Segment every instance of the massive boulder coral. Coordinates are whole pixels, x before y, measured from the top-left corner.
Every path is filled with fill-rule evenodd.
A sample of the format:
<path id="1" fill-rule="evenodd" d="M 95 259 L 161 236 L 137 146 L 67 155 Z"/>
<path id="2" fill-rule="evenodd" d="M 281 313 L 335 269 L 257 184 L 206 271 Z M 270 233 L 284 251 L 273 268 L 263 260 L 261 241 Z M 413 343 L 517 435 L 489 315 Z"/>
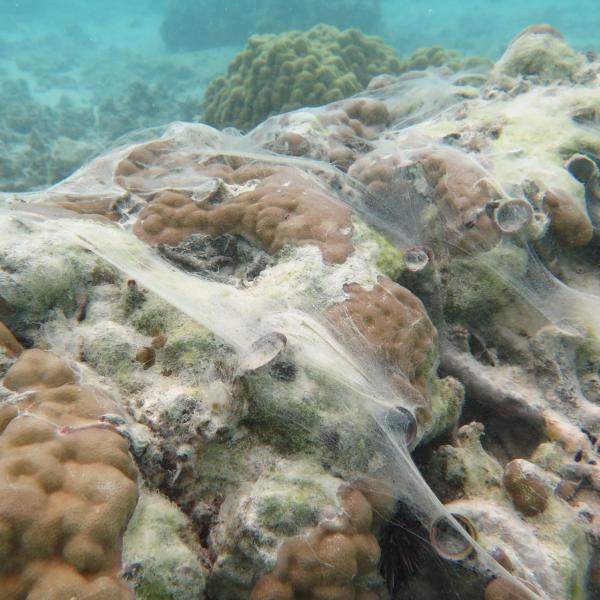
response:
<path id="1" fill-rule="evenodd" d="M 425 188 L 437 207 L 435 217 L 431 219 L 432 234 L 425 241 L 434 247 L 439 246 L 439 237 L 443 236 L 442 245 L 447 248 L 456 248 L 462 251 L 477 252 L 493 248 L 500 240 L 501 232 L 495 225 L 488 205 L 503 198 L 504 194 L 494 183 L 489 172 L 475 159 L 455 149 L 436 144 L 432 139 L 423 138 L 417 141 L 419 150 L 398 151 L 385 146 L 366 154 L 356 161 L 349 170 L 349 174 L 365 184 L 376 199 L 374 208 L 381 211 L 392 210 L 399 212 L 406 210 L 418 211 L 419 199 L 413 207 L 404 204 L 416 199 L 398 195 L 397 190 L 403 181 L 411 180 L 417 190 Z M 399 139 L 398 147 L 414 145 L 414 141 L 409 138 L 405 140 Z"/>
<path id="2" fill-rule="evenodd" d="M 0 487 L 0 527 L 2 531 L 0 581 L 3 597 L 9 600 L 27 597 L 54 600 L 68 598 L 133 598 L 133 594 L 120 575 L 120 554 L 121 538 L 137 501 L 137 470 L 129 453 L 127 441 L 102 417 L 118 410 L 111 399 L 99 390 L 78 383 L 76 373 L 64 362 L 50 352 L 35 349 L 24 351 L 2 379 L 4 388 L 13 392 L 0 406 L 0 469 L 3 483 Z"/>
<path id="3" fill-rule="evenodd" d="M 235 57 L 228 67 L 227 75 L 215 78 L 209 85 L 204 96 L 204 121 L 217 127 L 234 126 L 241 129 L 249 129 L 271 115 L 281 113 L 305 106 L 314 106 L 342 99 L 367 88 L 375 90 L 395 82 L 399 74 L 436 67 L 454 71 L 470 70 L 485 71 L 491 64 L 482 57 L 462 57 L 459 53 L 445 50 L 441 47 L 421 48 L 402 59 L 380 38 L 364 35 L 358 28 L 341 31 L 327 25 L 318 25 L 307 32 L 292 31 L 276 35 L 253 36 L 245 49 Z M 365 125 L 373 125 L 366 120 Z"/>
<path id="4" fill-rule="evenodd" d="M 431 371 L 435 364 L 435 346 L 437 339 L 437 333 L 422 304 L 410 291 L 386 278 L 380 278 L 377 284 L 370 291 L 355 283 L 346 284 L 343 289 L 349 298 L 331 307 L 329 314 L 339 332 L 347 335 L 349 329 L 359 333 L 384 367 L 390 370 L 390 376 L 407 395 L 411 394 L 409 388 L 413 385 L 417 393 L 414 396 L 427 413 L 431 382 Z"/>
<path id="5" fill-rule="evenodd" d="M 492 66 L 492 61 L 485 57 L 481 56 L 463 56 L 459 51 L 447 49 L 439 45 L 434 45 L 430 47 L 422 47 L 417 49 L 403 59 L 402 71 L 405 72 L 423 70 L 433 67 L 442 67 L 457 72 L 473 70 L 480 70 L 484 71 Z"/>
<path id="6" fill-rule="evenodd" d="M 393 49 L 378 38 L 366 36 L 356 29 L 341 31 L 329 26 L 319 25 L 307 32 L 289 32 L 278 36 L 270 35 L 252 37 L 244 51 L 236 56 L 229 66 L 227 77 L 219 77 L 208 86 L 204 98 L 204 121 L 217 127 L 234 126 L 244 129 L 251 128 L 272 114 L 284 112 L 307 105 L 318 105 L 347 97 L 365 88 L 372 77 L 383 72 L 398 73 L 402 64 Z"/>
<path id="7" fill-rule="evenodd" d="M 376 538 L 371 531 L 373 516 L 371 507 L 360 491 L 346 487 L 339 490 L 343 511 L 320 524 L 306 535 L 286 541 L 279 550 L 277 563 L 272 573 L 258 581 L 251 594 L 251 600 L 273 600 L 282 599 L 291 600 L 301 594 L 319 598 L 344 598 L 356 600 L 373 600 L 379 597 L 378 591 L 369 589 L 369 578 L 374 576 L 380 553 Z"/>

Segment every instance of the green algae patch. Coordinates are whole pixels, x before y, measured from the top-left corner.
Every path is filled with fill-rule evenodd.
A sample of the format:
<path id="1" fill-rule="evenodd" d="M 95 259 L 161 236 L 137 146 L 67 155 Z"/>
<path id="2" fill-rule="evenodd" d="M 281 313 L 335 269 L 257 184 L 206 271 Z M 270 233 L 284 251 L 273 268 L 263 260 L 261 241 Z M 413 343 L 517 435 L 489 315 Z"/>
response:
<path id="1" fill-rule="evenodd" d="M 431 411 L 432 416 L 431 421 L 427 423 L 422 442 L 431 440 L 457 423 L 463 407 L 465 398 L 464 387 L 459 381 L 449 376 L 442 379 L 436 379 L 430 395 Z"/>
<path id="2" fill-rule="evenodd" d="M 311 448 L 314 442 L 314 432 L 322 423 L 322 418 L 318 410 L 303 399 L 297 399 L 295 392 L 295 382 L 288 382 L 278 381 L 272 378 L 268 371 L 264 371 L 244 377 L 245 389 L 249 405 L 248 414 L 244 421 L 251 428 L 265 441 L 284 454 L 291 453 L 306 452 Z"/>
<path id="3" fill-rule="evenodd" d="M 217 365 L 225 366 L 232 361 L 232 352 L 227 345 L 220 341 L 204 326 L 194 321 L 160 298 L 150 293 L 143 293 L 143 299 L 135 302 L 131 311 L 125 311 L 126 316 L 135 329 L 143 335 L 153 337 L 161 334 L 165 334 L 165 343 L 157 352 L 157 363 L 164 373 L 185 375 L 188 379 L 198 378 L 205 380 L 214 375 L 214 370 Z M 126 298 L 131 294 L 129 289 L 124 294 L 121 305 L 122 309 L 128 305 Z M 139 294 L 140 290 L 135 289 L 134 295 Z"/>
<path id="4" fill-rule="evenodd" d="M 445 278 L 446 288 L 445 306 L 446 316 L 450 321 L 463 320 L 476 323 L 486 319 L 491 319 L 494 313 L 517 299 L 517 293 L 510 281 L 521 280 L 526 275 L 528 264 L 528 255 L 526 250 L 510 243 L 500 243 L 491 250 L 466 258 L 451 258 Z"/>
<path id="5" fill-rule="evenodd" d="M 90 282 L 89 273 L 91 266 L 90 255 L 79 250 L 68 247 L 55 246 L 46 249 L 45 253 L 41 253 L 26 260 L 0 255 L 0 270 L 5 270 L 7 274 L 15 273 L 6 277 L 6 282 L 2 281 L 2 296 L 13 312 L 17 315 L 20 322 L 27 326 L 38 325 L 46 320 L 52 311 L 60 311 L 71 318 L 88 292 Z"/>
<path id="6" fill-rule="evenodd" d="M 325 507 L 334 508 L 338 505 L 337 491 L 341 482 L 306 461 L 298 461 L 287 468 L 267 471 L 255 484 L 260 491 L 253 501 L 253 509 L 261 526 L 282 537 L 290 537 L 301 533 L 308 528 L 317 525 Z"/>
<path id="7" fill-rule="evenodd" d="M 123 555 L 126 575 L 133 581 L 137 599 L 143 600 L 194 600 L 203 594 L 206 582 L 206 572 L 200 558 L 200 548 L 194 537 L 192 523 L 177 507 L 159 494 L 143 492 L 124 536 L 123 545 Z"/>
<path id="8" fill-rule="evenodd" d="M 263 496 L 258 500 L 257 513 L 259 521 L 263 526 L 279 535 L 287 537 L 296 535 L 307 527 L 316 525 L 323 505 L 327 500 L 326 496 L 311 483 L 307 482 L 300 482 L 289 489 Z"/>
<path id="9" fill-rule="evenodd" d="M 196 466 L 198 478 L 195 490 L 198 497 L 210 499 L 217 497 L 223 497 L 237 490 L 241 483 L 257 479 L 266 466 L 273 463 L 274 457 L 271 448 L 260 443 L 262 441 L 258 435 L 247 435 L 238 440 L 212 443 L 203 448 Z"/>
<path id="10" fill-rule="evenodd" d="M 226 354 L 224 345 L 218 342 L 214 336 L 200 326 L 196 326 L 190 329 L 182 327 L 170 334 L 161 354 L 161 364 L 165 369 L 177 373 L 185 371 L 205 376 L 214 366 L 214 362 L 221 356 L 224 360 Z"/>
<path id="11" fill-rule="evenodd" d="M 139 391 L 144 385 L 140 366 L 135 359 L 137 348 L 136 344 L 131 338 L 131 332 L 126 327 L 110 321 L 100 321 L 95 325 L 82 337 L 80 350 L 82 358 L 101 375 L 111 379 L 127 392 Z"/>
<path id="12" fill-rule="evenodd" d="M 121 305 L 127 317 L 135 329 L 144 335 L 151 336 L 167 332 L 184 324 L 199 327 L 196 323 L 183 314 L 172 305 L 154 294 L 141 290 L 136 286 L 127 286 L 123 293 Z"/>
<path id="13" fill-rule="evenodd" d="M 377 437 L 376 424 L 368 413 L 360 408 L 360 400 L 350 398 L 350 390 L 321 371 L 309 370 L 298 375 L 295 381 L 279 381 L 267 370 L 244 377 L 245 394 L 248 402 L 248 413 L 243 423 L 251 428 L 260 439 L 284 455 L 298 454 L 315 457 L 322 466 L 353 474 L 366 471 L 376 449 L 370 441 Z"/>

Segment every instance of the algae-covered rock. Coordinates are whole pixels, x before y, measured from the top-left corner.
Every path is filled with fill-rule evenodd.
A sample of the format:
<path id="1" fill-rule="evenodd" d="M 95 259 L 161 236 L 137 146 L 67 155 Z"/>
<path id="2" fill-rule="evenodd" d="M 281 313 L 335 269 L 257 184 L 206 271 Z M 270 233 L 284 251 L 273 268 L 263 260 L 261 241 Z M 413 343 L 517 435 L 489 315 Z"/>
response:
<path id="1" fill-rule="evenodd" d="M 141 495 L 136 509 L 130 521 L 123 540 L 123 554 L 125 575 L 132 581 L 138 600 L 195 600 L 204 597 L 207 573 L 206 560 L 203 556 L 191 522 L 176 506 L 157 493 L 146 492 Z"/>
<path id="2" fill-rule="evenodd" d="M 97 278 L 98 268 L 102 263 L 89 253 L 72 244 L 71 241 L 51 232 L 35 236 L 29 247 L 4 239 L 0 246 L 0 311 L 4 320 L 17 331 L 33 333 L 44 323 L 54 318 L 81 319 L 90 298 L 96 293 L 95 286 L 101 283 Z M 13 235 L 18 235 L 18 226 Z"/>
<path id="3" fill-rule="evenodd" d="M 370 246 L 373 261 L 380 272 L 392 280 L 397 280 L 405 269 L 404 256 L 402 252 L 382 235 L 373 229 L 368 227 L 361 220 L 353 219 L 354 232 L 353 241 L 356 246 L 363 244 Z"/>
<path id="4" fill-rule="evenodd" d="M 364 410 L 360 410 L 360 401 L 351 397 L 351 392 L 332 377 L 320 372 L 296 372 L 292 378 L 280 377 L 285 365 L 274 364 L 271 371 L 263 370 L 245 378 L 246 393 L 248 400 L 248 414 L 243 421 L 261 438 L 286 456 L 295 454 L 315 456 L 320 462 L 331 465 L 350 476 L 366 470 L 370 460 L 377 451 L 377 445 L 372 442 L 376 427 L 375 423 Z M 335 402 L 334 398 L 342 398 L 342 404 Z"/>
<path id="5" fill-rule="evenodd" d="M 135 360 L 138 345 L 135 338 L 132 339 L 131 331 L 119 324 L 109 321 L 101 321 L 94 325 L 83 329 L 81 335 L 81 357 L 103 377 L 109 377 L 129 391 L 133 391 L 140 388 L 139 374 L 141 367 Z"/>
<path id="6" fill-rule="evenodd" d="M 225 598 L 245 598 L 243 590 L 260 572 L 268 572 L 275 566 L 280 539 L 307 532 L 325 516 L 339 512 L 337 491 L 343 481 L 332 476 L 311 461 L 279 460 L 273 468 L 266 471 L 254 483 L 245 485 L 236 493 L 229 495 L 220 510 L 218 523 L 211 533 L 211 545 L 218 557 L 213 567 L 208 586 L 209 594 Z"/>
<path id="7" fill-rule="evenodd" d="M 457 429 L 455 445 L 442 445 L 434 456 L 434 470 L 440 470 L 448 486 L 453 490 L 454 500 L 446 505 L 449 510 L 467 516 L 476 527 L 479 543 L 493 554 L 499 547 L 512 573 L 519 577 L 533 569 L 537 580 L 547 589 L 552 589 L 557 597 L 582 598 L 579 594 L 572 595 L 573 590 L 582 589 L 586 566 L 590 561 L 592 550 L 578 524 L 578 517 L 564 502 L 548 493 L 549 485 L 558 479 L 525 460 L 518 459 L 510 462 L 504 468 L 486 448 L 484 427 L 481 423 L 471 422 Z M 502 522 L 509 524 L 500 535 L 498 525 Z"/>
<path id="8" fill-rule="evenodd" d="M 365 35 L 356 29 L 341 31 L 327 25 L 319 25 L 307 32 L 290 32 L 277 35 L 253 36 L 245 49 L 229 64 L 227 76 L 215 79 L 207 88 L 204 99 L 204 121 L 218 127 L 233 126 L 249 129 L 270 115 L 309 105 L 316 106 L 345 98 L 365 88 L 372 77 L 384 72 L 397 73 L 401 71 L 401 63 L 394 50 L 379 38 Z"/>
<path id="9" fill-rule="evenodd" d="M 231 350 L 221 341 L 217 340 L 209 330 L 180 312 L 163 300 L 152 294 L 146 293 L 136 285 L 128 285 L 123 293 L 121 304 L 122 309 L 135 329 L 142 334 L 152 338 L 151 344 L 155 350 L 154 356 L 156 365 L 163 373 L 178 375 L 187 380 L 194 381 L 198 378 L 207 380 L 214 376 L 216 364 L 225 365 L 231 361 Z"/>
<path id="10" fill-rule="evenodd" d="M 506 51 L 494 68 L 497 73 L 512 76 L 535 76 L 545 81 L 550 81 L 570 78 L 581 63 L 580 59 L 564 39 L 559 31 L 548 25 L 533 25 L 520 32 L 511 42 Z"/>
<path id="11" fill-rule="evenodd" d="M 167 337 L 164 347 L 160 350 L 158 358 L 163 369 L 175 373 L 179 373 L 187 377 L 202 377 L 206 379 L 213 375 L 218 361 L 226 362 L 229 353 L 227 347 L 221 342 L 215 339 L 209 331 L 202 327 L 184 320 L 184 324 L 171 330 Z"/>
<path id="12" fill-rule="evenodd" d="M 423 436 L 422 442 L 425 442 L 450 429 L 457 423 L 464 405 L 464 389 L 461 383 L 452 377 L 446 377 L 440 380 L 432 373 L 432 381 L 430 397 L 431 405 L 431 419 L 426 425 Z"/>

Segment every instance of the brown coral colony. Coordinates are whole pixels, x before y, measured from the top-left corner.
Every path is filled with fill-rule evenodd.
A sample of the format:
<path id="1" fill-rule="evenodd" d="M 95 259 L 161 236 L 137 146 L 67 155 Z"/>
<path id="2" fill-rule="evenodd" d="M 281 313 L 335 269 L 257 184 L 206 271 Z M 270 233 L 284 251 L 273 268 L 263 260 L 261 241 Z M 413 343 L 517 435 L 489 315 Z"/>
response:
<path id="1" fill-rule="evenodd" d="M 189 194 L 167 191 L 156 194 L 141 212 L 134 226 L 134 232 L 142 239 L 150 243 L 175 245 L 192 233 L 207 233 L 213 237 L 226 233 L 240 235 L 273 254 L 287 244 L 298 246 L 312 244 L 320 247 L 325 261 L 332 263 L 343 263 L 352 251 L 350 209 L 330 194 L 309 180 L 295 169 L 282 168 L 278 172 L 262 177 L 253 189 L 232 197 L 220 203 L 196 202 Z M 239 182 L 244 169 L 229 172 L 224 168 L 227 180 Z"/>
<path id="2" fill-rule="evenodd" d="M 548 503 L 548 493 L 544 484 L 538 474 L 533 471 L 533 466 L 526 461 L 521 459 L 515 459 L 506 465 L 503 477 L 503 483 L 515 506 L 523 515 L 531 517 L 537 515 L 545 510 Z"/>
<path id="3" fill-rule="evenodd" d="M 34 599 L 53 600 L 90 597 L 117 600 L 133 598 L 133 594 L 120 576 L 120 551 L 121 537 L 137 501 L 137 471 L 123 437 L 100 421 L 101 414 L 116 412 L 114 404 L 103 392 L 90 386 L 77 384 L 77 374 L 55 354 L 35 349 L 24 351 L 3 378 L 4 389 L 27 395 L 24 399 L 2 404 L 0 412 L 0 587 L 2 600 Z"/>
<path id="4" fill-rule="evenodd" d="M 377 600 L 387 596 L 379 569 L 386 543 L 377 538 L 396 510 L 420 511 L 417 476 L 438 459 L 440 488 L 448 493 L 431 524 L 425 508 L 420 523 L 430 529 L 430 543 L 440 556 L 470 571 L 478 596 L 486 600 L 525 600 L 529 595 L 521 577 L 539 580 L 536 566 L 526 555 L 559 512 L 592 495 L 591 475 L 572 481 L 566 468 L 558 480 L 545 468 L 567 447 L 541 425 L 549 414 L 515 391 L 530 376 L 540 382 L 539 405 L 562 399 L 552 378 L 571 350 L 579 370 L 591 370 L 589 385 L 600 398 L 595 357 L 583 344 L 575 348 L 576 326 L 543 323 L 541 330 L 559 349 L 551 361 L 539 350 L 551 344 L 528 321 L 528 299 L 504 285 L 507 272 L 516 282 L 534 277 L 539 245 L 540 265 L 596 253 L 598 215 L 589 208 L 600 200 L 600 162 L 575 144 L 548 168 L 552 184 L 507 175 L 493 163 L 502 155 L 490 143 L 511 131 L 509 122 L 468 149 L 457 142 L 465 132 L 439 136 L 434 128 L 402 132 L 394 113 L 395 94 L 383 101 L 383 90 L 399 80 L 383 74 L 370 87 L 371 97 L 339 99 L 362 89 L 381 62 L 395 74 L 403 69 L 390 49 L 355 32 L 334 32 L 347 63 L 363 47 L 359 73 L 340 72 L 323 39 L 328 28 L 287 35 L 288 47 L 273 36 L 258 37 L 232 63 L 228 79 L 219 79 L 207 91 L 206 115 L 217 125 L 253 126 L 267 115 L 310 103 L 332 102 L 323 108 L 274 117 L 244 137 L 199 125 L 160 140 L 120 149 L 112 157 L 111 185 L 119 191 L 78 200 L 76 194 L 51 197 L 49 203 L 85 217 L 102 216 L 103 227 L 131 226 L 137 245 L 155 246 L 157 260 L 197 239 L 214 245 L 225 236 L 259 257 L 253 278 L 230 276 L 217 264 L 220 291 L 233 295 L 245 326 L 244 310 L 268 286 L 269 308 L 289 272 L 320 288 L 313 296 L 303 288 L 295 305 L 295 280 L 283 294 L 285 305 L 326 328 L 328 347 L 352 359 L 347 362 L 378 394 L 357 394 L 357 415 L 373 397 L 377 400 L 367 418 L 387 434 L 407 421 L 404 443 L 384 436 L 383 450 L 347 417 L 352 437 L 312 406 L 327 402 L 344 385 L 351 401 L 354 381 L 301 362 L 303 346 L 287 333 L 267 333 L 252 345 L 276 338 L 277 359 L 259 365 L 215 357 L 219 325 L 205 324 L 212 344 L 204 344 L 204 334 L 191 330 L 203 352 L 192 353 L 181 371 L 189 370 L 195 395 L 187 394 L 188 380 L 160 361 L 188 348 L 181 340 L 188 322 L 153 289 L 140 271 L 125 286 L 133 307 L 121 329 L 142 323 L 124 361 L 136 365 L 133 400 L 126 406 L 151 439 L 149 453 L 160 457 L 160 484 L 155 485 L 199 526 L 207 572 L 218 572 L 217 533 L 225 539 L 232 532 L 221 522 L 226 510 L 241 516 L 234 526 L 258 558 L 242 557 L 245 571 L 236 593 L 251 600 Z M 134 593 L 122 576 L 121 539 L 138 501 L 138 471 L 119 423 L 126 421 L 124 410 L 101 389 L 80 383 L 79 371 L 56 353 L 29 347 L 28 332 L 0 322 L 0 355 L 7 366 L 0 382 L 0 600 L 133 600 Z M 259 506 L 256 492 L 265 473 L 297 460 L 317 467 L 327 492 L 293 532 L 258 540 L 263 528 L 258 509 L 244 511 L 222 481 L 208 503 L 195 489 L 181 491 L 204 464 L 204 454 L 260 438 L 271 463 L 261 455 L 242 469 L 247 506 Z M 271 412 L 312 433 L 297 442 L 314 452 L 274 449 Z M 95 288 L 83 297 L 72 323 L 82 331 L 102 312 L 102 294 L 115 291 Z M 544 25 L 526 28 L 508 48 L 516 56 L 531 40 L 563 44 L 559 31 Z M 595 436 L 589 454 L 575 453 L 577 473 L 597 472 Z M 284 494 L 272 520 L 281 520 L 279 510 L 296 516 L 311 485 L 298 484 L 300 500 L 284 504 Z M 242 77 L 268 81 L 270 68 L 282 77 L 271 88 L 245 90 Z M 364 469 L 335 462 L 365 442 Z M 563 555 L 540 559 L 539 581 L 549 579 Z M 406 234 L 401 245 L 373 224 L 379 218 Z M 514 439 L 506 424 L 528 421 L 513 437 L 531 435 L 535 453 Z M 166 419 L 189 418 L 181 445 Z M 410 462 L 414 444 L 423 442 L 419 470 Z M 449 536 L 449 551 L 440 542 L 462 524 L 469 536 Z M 504 75 L 519 73 L 511 54 L 504 63 Z M 325 65 L 315 64 L 315 48 L 328 50 Z M 575 403 L 578 384 L 559 391 Z M 211 363 L 210 374 L 193 370 L 199 362 Z M 496 319 L 523 320 L 517 329 Z M 497 535 L 501 519 L 512 522 Z M 334 409 L 340 421 L 346 418 L 337 404 Z M 389 465 L 403 473 L 409 466 L 406 482 Z M 178 386 L 187 391 L 169 398 Z M 386 456 L 387 444 L 399 453 Z M 202 293 L 192 298 L 201 308 Z M 478 417 L 465 426 L 464 416 Z"/>
<path id="5" fill-rule="evenodd" d="M 305 535 L 289 539 L 279 550 L 277 563 L 272 573 L 261 578 L 252 591 L 251 600 L 293 600 L 300 597 L 318 600 L 378 600 L 379 594 L 368 589 L 368 577 L 376 571 L 380 553 L 376 537 L 372 533 L 373 510 L 365 497 L 359 490 L 344 485 L 338 492 L 343 509 L 341 514 L 332 519 L 324 520 Z"/>

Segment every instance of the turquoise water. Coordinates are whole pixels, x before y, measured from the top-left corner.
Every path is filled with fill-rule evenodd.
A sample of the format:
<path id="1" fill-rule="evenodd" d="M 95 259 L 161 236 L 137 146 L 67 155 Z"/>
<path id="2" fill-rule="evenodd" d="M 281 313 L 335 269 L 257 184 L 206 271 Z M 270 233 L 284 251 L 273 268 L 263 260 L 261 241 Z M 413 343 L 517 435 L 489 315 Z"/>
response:
<path id="1" fill-rule="evenodd" d="M 597 2 L 590 0 L 573 2 L 538 0 L 530 2 L 402 2 L 384 1 L 375 9 L 376 3 L 343 0 L 325 5 L 309 0 L 304 14 L 301 9 L 306 3 L 288 3 L 270 0 L 258 4 L 244 0 L 189 2 L 182 0 L 83 1 L 71 0 L 0 0 L 0 189 L 12 191 L 39 187 L 63 179 L 88 157 L 93 156 L 128 131 L 167 123 L 176 120 L 201 120 L 203 92 L 210 81 L 223 71 L 252 31 L 287 30 L 292 25 L 309 25 L 321 19 L 342 26 L 359 24 L 370 32 L 383 36 L 403 57 L 421 46 L 438 44 L 470 54 L 498 57 L 511 38 L 522 28 L 535 22 L 547 22 L 560 29 L 577 50 L 600 49 Z M 178 51 L 164 30 L 168 12 L 174 6 L 179 9 L 179 22 L 171 29 Z M 198 49 L 190 49 L 180 28 L 191 26 Z"/>

